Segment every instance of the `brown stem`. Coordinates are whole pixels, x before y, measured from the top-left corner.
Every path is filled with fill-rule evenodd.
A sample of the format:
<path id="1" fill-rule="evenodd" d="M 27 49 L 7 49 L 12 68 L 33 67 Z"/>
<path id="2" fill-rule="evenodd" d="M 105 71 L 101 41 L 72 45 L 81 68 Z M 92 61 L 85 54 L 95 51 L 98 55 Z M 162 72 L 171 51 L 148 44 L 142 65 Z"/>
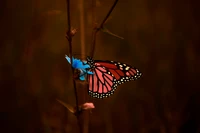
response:
<path id="1" fill-rule="evenodd" d="M 73 77 L 74 77 L 74 68 L 72 66 L 73 62 L 72 57 L 72 35 L 73 37 L 71 29 L 70 13 L 70 0 L 66 0 L 67 6 L 67 11 L 68 25 L 67 37 L 69 44 L 70 61 L 71 63 L 72 77 Z M 75 96 L 76 100 L 76 107 L 77 111 L 79 110 L 78 107 L 78 98 L 76 84 L 75 79 L 73 78 L 73 83 Z M 81 126 L 81 124 L 79 120 L 79 113 L 76 115 L 80 131 L 80 133 L 82 133 Z"/>
<path id="2" fill-rule="evenodd" d="M 115 0 L 112 6 L 106 16 L 102 22 L 99 27 L 95 27 L 94 29 L 92 39 L 93 37 L 92 42 L 92 48 L 90 56 L 93 57 L 94 55 L 96 40 L 96 36 L 100 29 L 102 29 L 106 21 L 112 12 L 116 5 L 118 1 L 119 0 Z"/>

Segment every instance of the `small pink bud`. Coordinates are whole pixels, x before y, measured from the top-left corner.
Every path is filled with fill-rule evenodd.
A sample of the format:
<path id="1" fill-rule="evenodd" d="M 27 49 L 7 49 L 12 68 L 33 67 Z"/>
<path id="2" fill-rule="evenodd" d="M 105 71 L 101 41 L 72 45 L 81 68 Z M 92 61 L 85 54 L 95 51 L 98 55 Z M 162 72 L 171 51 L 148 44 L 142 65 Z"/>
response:
<path id="1" fill-rule="evenodd" d="M 88 110 L 96 108 L 95 107 L 93 103 L 84 103 L 82 106 L 83 111 L 84 110 Z"/>

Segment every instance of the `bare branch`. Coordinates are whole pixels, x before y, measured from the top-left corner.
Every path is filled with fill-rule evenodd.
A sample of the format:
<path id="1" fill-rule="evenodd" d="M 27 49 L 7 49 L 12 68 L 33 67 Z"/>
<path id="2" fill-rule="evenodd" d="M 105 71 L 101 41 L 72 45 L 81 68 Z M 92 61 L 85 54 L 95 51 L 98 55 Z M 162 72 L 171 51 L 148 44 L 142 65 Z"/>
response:
<path id="1" fill-rule="evenodd" d="M 72 77 L 74 77 L 74 68 L 72 66 L 73 62 L 72 57 L 72 38 L 76 32 L 75 31 L 77 30 L 72 30 L 71 27 L 70 12 L 70 0 L 66 0 L 67 6 L 67 10 L 68 26 L 68 30 L 66 34 L 66 38 L 68 39 L 69 45 L 69 50 L 70 56 L 69 54 L 70 58 L 71 65 L 72 75 L 73 75 Z M 75 79 L 73 78 L 73 82 L 74 90 L 76 101 L 76 110 L 79 110 L 78 102 L 78 98 L 76 84 Z M 80 133 L 82 133 L 81 124 L 79 120 L 79 111 L 76 117 L 77 117 L 78 124 L 80 129 Z"/>
<path id="2" fill-rule="evenodd" d="M 102 29 L 106 21 L 109 17 L 116 5 L 118 1 L 119 0 L 115 0 L 112 6 L 106 16 L 102 22 L 99 27 L 95 27 L 93 32 L 92 41 L 92 48 L 90 56 L 93 57 L 94 55 L 95 48 L 96 42 L 96 36 L 100 29 Z"/>

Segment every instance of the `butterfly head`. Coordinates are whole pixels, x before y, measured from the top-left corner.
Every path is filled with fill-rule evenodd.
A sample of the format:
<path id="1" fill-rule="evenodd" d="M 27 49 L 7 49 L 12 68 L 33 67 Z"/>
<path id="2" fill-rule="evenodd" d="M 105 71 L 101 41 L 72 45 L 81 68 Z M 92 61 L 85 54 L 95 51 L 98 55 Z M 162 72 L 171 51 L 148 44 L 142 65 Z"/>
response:
<path id="1" fill-rule="evenodd" d="M 94 60 L 92 59 L 93 58 L 88 56 L 87 59 L 87 64 L 90 65 L 91 68 L 95 67 L 94 66 Z"/>

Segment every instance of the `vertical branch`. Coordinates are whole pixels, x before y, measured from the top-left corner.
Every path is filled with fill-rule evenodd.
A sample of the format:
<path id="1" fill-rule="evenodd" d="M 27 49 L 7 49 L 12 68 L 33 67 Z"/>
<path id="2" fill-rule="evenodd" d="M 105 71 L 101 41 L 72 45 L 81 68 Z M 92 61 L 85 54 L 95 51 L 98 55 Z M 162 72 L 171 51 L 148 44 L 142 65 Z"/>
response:
<path id="1" fill-rule="evenodd" d="M 67 6 L 67 10 L 68 26 L 68 30 L 66 34 L 68 35 L 66 36 L 68 40 L 69 44 L 70 61 L 71 63 L 72 77 L 73 77 L 74 77 L 74 68 L 72 66 L 73 62 L 72 57 L 72 38 L 75 33 L 75 32 L 71 30 L 71 26 L 70 13 L 70 0 L 66 0 Z M 73 83 L 75 96 L 76 100 L 76 107 L 77 115 L 76 115 L 80 131 L 80 133 L 82 133 L 81 124 L 79 120 L 79 111 L 78 102 L 78 98 L 76 84 L 75 79 L 73 78 Z"/>
<path id="2" fill-rule="evenodd" d="M 84 20 L 85 22 L 84 17 L 84 4 L 83 0 L 79 0 L 80 12 L 80 36 L 81 52 L 81 58 L 84 59 L 85 51 L 85 25 Z M 79 117 L 79 121 L 81 124 L 81 129 L 82 133 L 88 133 L 89 125 L 89 112 L 87 111 L 85 111 L 81 113 Z M 79 103 L 81 103 L 81 104 L 86 102 L 88 101 L 86 101 L 88 97 L 87 92 L 88 88 L 87 84 L 78 84 L 77 82 L 77 87 L 82 89 L 80 90 L 78 90 L 78 95 L 79 93 L 82 95 L 79 95 Z"/>
<path id="3" fill-rule="evenodd" d="M 70 13 L 70 0 L 66 0 L 67 2 L 67 9 L 68 23 L 67 40 L 68 38 L 69 46 L 70 59 L 71 65 L 72 73 L 74 76 L 74 70 L 72 66 L 73 62 L 72 57 L 72 33 L 71 28 Z M 74 78 L 73 81 L 74 89 L 76 100 L 76 108 L 78 111 L 78 103 L 77 90 Z"/>
<path id="4" fill-rule="evenodd" d="M 94 55 L 95 48 L 96 42 L 96 38 L 97 34 L 103 27 L 106 21 L 112 12 L 116 5 L 118 1 L 119 0 L 115 0 L 109 11 L 106 16 L 102 22 L 99 27 L 95 27 L 93 32 L 92 41 L 92 48 L 90 56 L 93 57 Z"/>

